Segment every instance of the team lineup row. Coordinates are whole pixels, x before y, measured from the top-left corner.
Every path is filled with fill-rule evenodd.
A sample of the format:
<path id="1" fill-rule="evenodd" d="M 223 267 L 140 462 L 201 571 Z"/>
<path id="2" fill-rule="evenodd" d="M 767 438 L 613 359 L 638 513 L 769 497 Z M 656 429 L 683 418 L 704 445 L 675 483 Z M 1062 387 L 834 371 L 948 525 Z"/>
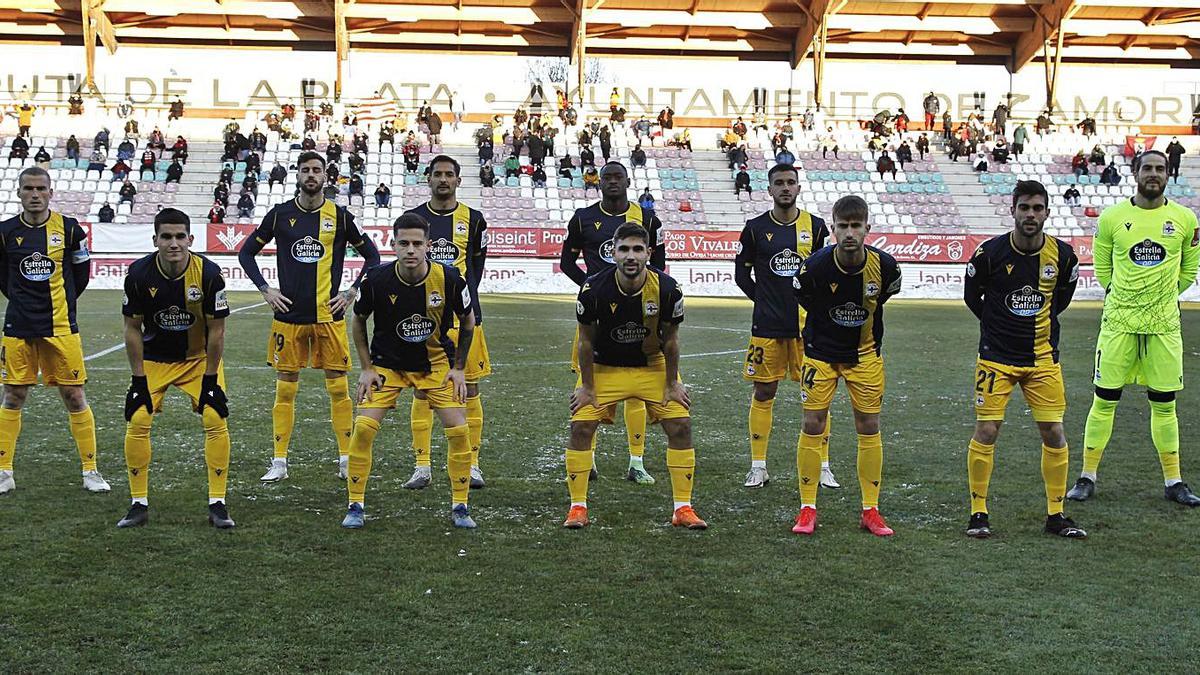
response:
<path id="1" fill-rule="evenodd" d="M 362 527 L 374 437 L 403 388 L 415 390 L 410 417 L 417 468 L 405 488 L 424 488 L 431 483 L 429 447 L 435 413 L 447 436 L 452 520 L 457 527 L 476 527 L 468 507 L 469 489 L 485 485 L 478 460 L 484 420 L 479 382 L 491 372 L 477 290 L 487 256 L 484 215 L 456 201 L 460 167 L 445 155 L 431 160 L 431 200 L 394 222 L 396 261 L 384 264 L 349 212 L 322 198 L 324 159 L 307 152 L 297 162 L 299 189 L 295 199 L 272 209 L 239 252 L 239 260 L 275 314 L 267 354 L 277 378 L 272 417 L 274 457 L 263 481 L 284 480 L 300 369 L 323 368 L 349 504 L 342 526 Z M 1089 499 L 1122 388 L 1132 382 L 1149 387 L 1152 435 L 1162 464 L 1166 498 L 1192 507 L 1200 502 L 1180 477 L 1175 393 L 1182 388 L 1182 344 L 1177 297 L 1194 280 L 1200 259 L 1200 236 L 1194 212 L 1165 200 L 1166 157 L 1149 151 L 1135 165 L 1138 194 L 1102 213 L 1094 245 L 1095 274 L 1108 293 L 1096 353 L 1095 394 L 1084 434 L 1084 472 L 1067 492 L 1068 447 L 1062 424 L 1066 393 L 1058 360 L 1059 314 L 1071 303 L 1080 264 L 1071 246 L 1042 232 L 1049 198 L 1043 185 L 1018 181 L 1012 196 L 1013 231 L 982 244 L 968 263 L 963 299 L 980 321 L 975 432 L 968 445 L 968 481 L 971 493 L 970 537 L 991 535 L 986 499 L 993 451 L 1008 399 L 1020 385 L 1041 433 L 1048 533 L 1076 539 L 1087 534 L 1062 512 L 1064 499 Z M 883 305 L 900 290 L 900 269 L 893 257 L 864 243 L 870 227 L 867 203 L 857 196 L 844 196 L 832 208 L 831 223 L 797 208 L 798 174 L 790 165 L 776 165 L 767 177 L 774 208 L 747 222 L 740 239 L 734 279 L 755 305 L 743 376 L 754 385 L 749 418 L 751 461 L 746 487 L 767 484 L 766 453 L 778 383 L 789 378 L 800 382 L 804 416 L 797 452 L 801 508 L 792 531 L 815 533 L 817 487 L 840 488 L 828 464 L 828 409 L 839 379 L 849 390 L 857 435 L 863 528 L 880 537 L 894 533 L 879 512 L 883 451 L 879 425 L 884 390 Z M 695 463 L 687 391 L 678 376 L 679 326 L 685 316 L 682 289 L 666 272 L 658 218 L 627 201 L 629 174 L 615 161 L 601 170 L 601 201 L 574 214 L 563 244 L 562 270 L 579 284 L 570 436 L 565 454 L 570 506 L 565 527 L 588 525 L 587 495 L 598 423 L 611 422 L 621 401 L 630 440 L 629 480 L 653 483 L 642 461 L 647 421 L 664 427 L 676 526 L 705 529 L 691 502 Z M 165 208 L 155 219 L 154 252 L 130 265 L 124 286 L 125 343 L 133 377 L 126 397 L 125 452 L 132 502 L 119 528 L 147 523 L 151 421 L 170 385 L 187 392 L 202 419 L 209 484 L 209 522 L 220 528 L 234 527 L 225 504 L 230 445 L 222 360 L 228 304 L 219 266 L 192 251 L 189 219 L 180 211 Z M 96 466 L 94 419 L 82 391 L 86 379 L 74 303 L 87 284 L 89 254 L 79 224 L 50 210 L 53 192 L 46 172 L 28 168 L 18 179 L 23 214 L 0 224 L 0 290 L 9 298 L 0 363 L 5 398 L 0 409 L 0 494 L 15 488 L 12 467 L 25 396 L 38 377 L 62 392 L 89 491 L 109 491 Z M 338 289 L 347 245 L 365 258 L 364 270 L 349 289 Z M 254 259 L 274 239 L 280 287 L 267 285 Z M 344 316 L 348 309 L 361 373 L 352 399 L 347 375 L 351 361 Z"/>

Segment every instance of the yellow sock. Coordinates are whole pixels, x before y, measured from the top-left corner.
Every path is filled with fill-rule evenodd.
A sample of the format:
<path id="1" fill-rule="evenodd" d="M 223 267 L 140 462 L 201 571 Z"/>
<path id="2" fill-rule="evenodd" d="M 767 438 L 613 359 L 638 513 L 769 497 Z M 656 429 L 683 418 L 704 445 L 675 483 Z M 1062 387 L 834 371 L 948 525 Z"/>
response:
<path id="1" fill-rule="evenodd" d="M 210 407 L 206 407 L 202 414 L 202 421 L 205 433 L 204 453 L 208 472 L 208 499 L 225 499 L 227 489 L 228 471 L 230 460 L 230 437 L 228 429 L 227 420 L 222 418 Z"/>
<path id="2" fill-rule="evenodd" d="M 666 454 L 666 463 L 670 475 L 673 499 L 676 508 L 686 504 L 690 504 L 694 482 L 695 464 L 695 452 L 693 448 L 683 449 L 668 448 Z"/>
<path id="3" fill-rule="evenodd" d="M 417 467 L 431 467 L 431 441 L 433 421 L 433 412 L 428 403 L 428 399 L 421 399 L 414 396 L 411 408 L 410 421 L 412 440 L 412 447 Z"/>
<path id="4" fill-rule="evenodd" d="M 20 433 L 22 416 L 21 410 L 0 407 L 0 470 L 12 471 L 15 452 L 16 441 Z"/>
<path id="5" fill-rule="evenodd" d="M 368 479 L 372 463 L 372 448 L 374 440 L 380 428 L 380 423 L 368 417 L 360 415 L 356 419 L 348 450 L 349 456 L 347 482 L 349 501 L 363 503 Z"/>
<path id="6" fill-rule="evenodd" d="M 325 378 L 325 386 L 329 395 L 332 427 L 339 450 L 339 456 L 347 455 L 353 422 L 353 404 L 349 395 L 348 378 L 345 374 L 334 378 Z"/>
<path id="7" fill-rule="evenodd" d="M 624 402 L 624 416 L 630 457 L 643 457 L 645 448 L 645 435 L 647 423 L 647 414 L 646 403 L 639 399 L 631 399 Z"/>
<path id="8" fill-rule="evenodd" d="M 1106 446 L 1110 439 L 1118 402 L 1104 399 L 1094 395 L 1092 406 L 1089 410 L 1085 425 L 1084 440 L 1084 453 L 1082 473 L 1086 476 L 1094 479 L 1097 474 L 1099 464 Z"/>
<path id="9" fill-rule="evenodd" d="M 139 408 L 134 414 L 131 421 L 127 425 L 124 446 L 124 451 L 129 481 L 131 498 L 148 498 L 148 473 L 151 456 L 151 442 L 150 435 L 152 420 L 152 415 L 146 412 L 144 408 Z"/>
<path id="10" fill-rule="evenodd" d="M 797 449 L 797 466 L 802 506 L 815 506 L 820 476 L 820 453 L 821 435 L 811 435 L 802 432 L 800 438 Z"/>
<path id="11" fill-rule="evenodd" d="M 829 461 L 829 444 L 830 438 L 831 416 L 827 415 L 825 428 L 822 435 L 821 448 L 821 461 L 823 467 L 828 465 Z"/>
<path id="12" fill-rule="evenodd" d="M 858 449 L 857 466 L 861 492 L 863 509 L 878 508 L 883 458 L 883 450 L 880 433 L 869 435 L 858 434 Z"/>
<path id="13" fill-rule="evenodd" d="M 1042 444 L 1041 470 L 1045 486 L 1048 515 L 1062 514 L 1064 508 L 1063 502 L 1067 484 L 1069 457 L 1068 447 L 1052 448 Z"/>
<path id="14" fill-rule="evenodd" d="M 986 503 L 991 473 L 994 465 L 994 445 L 985 445 L 972 438 L 969 443 L 967 456 L 968 466 L 968 481 L 971 494 L 971 513 L 981 512 L 986 514 L 988 512 Z"/>
<path id="15" fill-rule="evenodd" d="M 566 449 L 566 463 L 567 479 L 571 503 L 576 504 L 586 505 L 587 501 L 589 477 L 594 459 L 594 450 L 576 450 Z"/>
<path id="16" fill-rule="evenodd" d="M 469 439 L 472 467 L 479 467 L 479 457 L 484 419 L 483 409 L 480 395 L 466 398 L 466 419 L 469 430 Z"/>
<path id="17" fill-rule="evenodd" d="M 755 462 L 765 462 L 767 458 L 769 438 L 772 432 L 774 399 L 760 401 L 752 397 L 749 415 L 749 423 L 751 458 Z"/>
<path id="18" fill-rule="evenodd" d="M 447 458 L 447 469 L 451 483 L 453 505 L 467 504 L 470 487 L 471 451 L 469 425 L 464 424 L 456 427 L 445 428 L 445 433 L 448 445 Z"/>
<path id="19" fill-rule="evenodd" d="M 288 448 L 294 425 L 295 401 L 300 383 L 276 379 L 276 396 L 272 411 L 272 415 L 274 446 L 274 458 L 286 458 L 288 454 Z"/>
<path id="20" fill-rule="evenodd" d="M 90 406 L 81 411 L 75 412 L 69 412 L 69 424 L 71 434 L 75 442 L 82 466 L 82 471 L 95 471 L 97 467 L 97 459 L 95 423 L 94 416 Z"/>
<path id="21" fill-rule="evenodd" d="M 1150 401 L 1151 414 L 1150 418 L 1151 434 L 1153 442 L 1158 452 L 1164 480 L 1168 485 L 1181 480 L 1178 424 L 1175 401 L 1164 402 Z"/>

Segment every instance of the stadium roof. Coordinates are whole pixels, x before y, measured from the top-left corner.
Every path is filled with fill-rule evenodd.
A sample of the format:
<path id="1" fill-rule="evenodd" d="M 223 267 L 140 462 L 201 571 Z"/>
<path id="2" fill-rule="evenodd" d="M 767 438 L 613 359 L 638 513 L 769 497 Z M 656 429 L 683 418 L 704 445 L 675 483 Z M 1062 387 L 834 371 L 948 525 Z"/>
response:
<path id="1" fill-rule="evenodd" d="M 1148 8 L 1139 0 L 998 0 L 993 2 L 899 0 L 81 0 L 0 0 L 0 41 L 82 44 L 84 3 L 91 3 L 101 38 L 112 48 L 118 43 L 193 46 L 279 46 L 306 49 L 336 49 L 339 13 L 345 17 L 344 49 L 404 49 L 503 52 L 542 55 L 571 55 L 579 27 L 586 30 L 586 51 L 596 54 L 731 56 L 799 62 L 808 51 L 824 17 L 827 28 L 827 55 L 836 58 L 912 58 L 1006 63 L 1016 71 L 1033 60 L 1061 26 L 1064 61 L 1166 61 L 1184 65 L 1200 58 L 1200 0 L 1171 0 Z"/>

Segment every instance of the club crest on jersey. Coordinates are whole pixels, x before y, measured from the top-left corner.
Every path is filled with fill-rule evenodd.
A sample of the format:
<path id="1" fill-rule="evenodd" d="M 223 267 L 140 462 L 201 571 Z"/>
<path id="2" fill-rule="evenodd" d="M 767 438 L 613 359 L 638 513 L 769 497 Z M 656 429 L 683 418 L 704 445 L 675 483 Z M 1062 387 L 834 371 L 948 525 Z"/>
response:
<path id="1" fill-rule="evenodd" d="M 1176 226 L 1172 221 L 1168 220 L 1163 225 L 1162 229 L 1164 237 L 1173 237 L 1176 231 Z"/>
<path id="2" fill-rule="evenodd" d="M 785 277 L 793 277 L 800 266 L 802 259 L 800 255 L 788 247 L 771 257 L 770 264 L 771 271 L 778 276 Z"/>
<path id="3" fill-rule="evenodd" d="M 810 232 L 806 231 L 801 231 L 798 235 L 798 242 L 803 244 L 807 244 L 811 243 L 812 237 Z"/>
<path id="4" fill-rule="evenodd" d="M 64 240 L 62 235 L 56 232 L 50 234 L 48 238 L 48 243 L 50 247 L 58 247 L 62 246 Z"/>
<path id="5" fill-rule="evenodd" d="M 1016 316 L 1025 317 L 1035 316 L 1045 307 L 1048 299 L 1046 295 L 1029 285 L 1010 292 L 1005 299 L 1005 303 L 1010 312 Z"/>
<path id="6" fill-rule="evenodd" d="M 436 308 L 441 306 L 444 302 L 444 298 L 437 290 L 430 292 L 428 299 L 428 305 L 432 308 Z"/>
<path id="7" fill-rule="evenodd" d="M 1167 251 L 1165 247 L 1150 239 L 1145 239 L 1144 241 L 1131 247 L 1129 251 L 1129 258 L 1134 264 L 1144 267 L 1153 267 L 1158 265 L 1165 261 L 1167 257 Z"/>
<path id="8" fill-rule="evenodd" d="M 655 316 L 658 314 L 659 308 L 657 304 L 651 301 L 646 301 L 644 308 L 644 312 L 646 316 Z"/>
<path id="9" fill-rule="evenodd" d="M 829 311 L 829 315 L 832 321 L 838 325 L 844 327 L 860 327 L 866 323 L 870 313 L 864 308 L 852 302 L 848 302 L 842 305 L 832 307 Z"/>
<path id="10" fill-rule="evenodd" d="M 174 332 L 180 332 L 188 330 L 195 323 L 195 315 L 177 306 L 172 306 L 157 313 L 154 318 L 155 324 L 164 330 Z"/>
<path id="11" fill-rule="evenodd" d="M 29 281 L 40 282 L 49 280 L 53 274 L 56 267 L 53 259 L 39 252 L 35 252 L 22 260 L 19 265 L 22 276 Z"/>
<path id="12" fill-rule="evenodd" d="M 1046 280 L 1050 280 L 1054 279 L 1057 275 L 1057 267 L 1052 264 L 1048 264 L 1042 267 L 1041 274 L 1042 279 Z"/>
<path id="13" fill-rule="evenodd" d="M 458 247 L 450 240 L 443 237 L 431 242 L 428 255 L 431 260 L 447 264 L 452 264 L 457 260 L 459 253 Z"/>
<path id="14" fill-rule="evenodd" d="M 399 322 L 396 329 L 398 336 L 406 342 L 413 343 L 419 343 L 424 342 L 433 334 L 435 326 L 433 321 L 427 317 L 417 314 L 413 314 L 412 316 Z"/>
<path id="15" fill-rule="evenodd" d="M 611 330 L 610 336 L 615 342 L 623 344 L 633 344 L 643 342 L 650 332 L 644 325 L 630 321 L 621 326 L 617 326 Z"/>
<path id="16" fill-rule="evenodd" d="M 874 297 L 878 295 L 879 291 L 879 286 L 876 282 L 872 281 L 868 281 L 864 287 L 864 296 L 868 298 Z"/>
<path id="17" fill-rule="evenodd" d="M 467 222 L 462 220 L 457 220 L 454 224 L 454 230 L 456 234 L 467 234 L 469 226 Z"/>
<path id="18" fill-rule="evenodd" d="M 292 252 L 293 258 L 299 262 L 309 264 L 318 262 L 325 255 L 325 246 L 317 239 L 311 236 L 305 236 L 304 238 L 296 241 L 292 247 Z"/>
<path id="19" fill-rule="evenodd" d="M 320 229 L 327 232 L 333 230 L 335 226 L 334 221 L 329 219 L 322 220 L 320 225 Z"/>
<path id="20" fill-rule="evenodd" d="M 200 288 L 196 286 L 190 286 L 186 289 L 185 296 L 188 302 L 194 303 L 202 301 L 203 295 Z"/>

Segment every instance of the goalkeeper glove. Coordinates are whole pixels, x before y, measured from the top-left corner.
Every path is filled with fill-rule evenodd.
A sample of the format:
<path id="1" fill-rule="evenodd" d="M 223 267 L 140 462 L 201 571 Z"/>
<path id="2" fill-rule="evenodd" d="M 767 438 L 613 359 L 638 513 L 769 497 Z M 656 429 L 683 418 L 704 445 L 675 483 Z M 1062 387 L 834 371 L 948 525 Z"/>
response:
<path id="1" fill-rule="evenodd" d="M 209 406 L 222 418 L 227 418 L 229 414 L 227 397 L 220 385 L 215 374 L 207 375 L 203 376 L 197 412 L 202 413 L 205 406 Z"/>

